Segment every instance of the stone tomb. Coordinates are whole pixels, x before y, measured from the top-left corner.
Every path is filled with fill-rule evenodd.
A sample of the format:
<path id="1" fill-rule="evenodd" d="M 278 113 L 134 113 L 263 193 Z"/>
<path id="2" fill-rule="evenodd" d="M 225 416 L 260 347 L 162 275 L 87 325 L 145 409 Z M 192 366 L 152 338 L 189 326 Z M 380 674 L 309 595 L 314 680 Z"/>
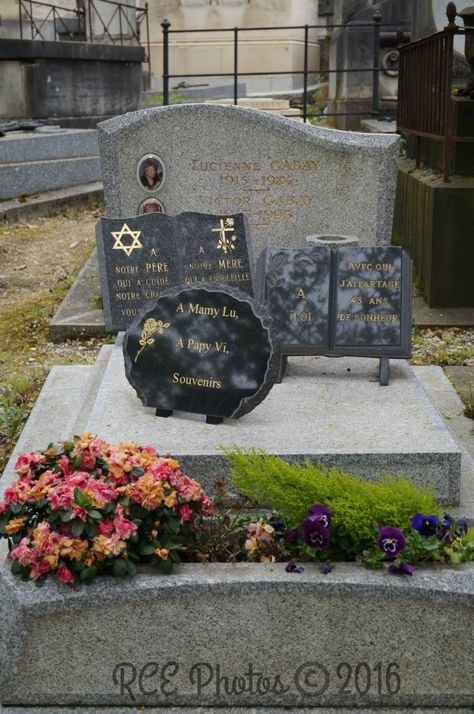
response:
<path id="1" fill-rule="evenodd" d="M 267 306 L 274 321 L 275 329 L 283 355 L 314 354 L 399 357 L 408 358 L 411 354 L 411 261 L 400 247 L 346 247 L 331 250 L 327 245 L 297 249 L 269 247 L 260 255 L 257 266 L 257 292 L 259 300 Z"/>
<path id="2" fill-rule="evenodd" d="M 123 217 L 137 214 L 150 197 L 159 203 L 158 210 L 173 214 L 186 210 L 225 214 L 244 213 L 249 220 L 255 257 L 268 245 L 287 247 L 305 246 L 305 236 L 316 233 L 352 234 L 364 239 L 364 244 L 381 246 L 390 244 L 397 168 L 399 138 L 395 136 L 351 133 L 302 124 L 257 110 L 238 107 L 191 104 L 148 109 L 124 115 L 99 124 L 98 136 L 108 216 Z M 154 183 L 144 182 L 143 171 L 151 160 L 158 178 Z"/>
<path id="3" fill-rule="evenodd" d="M 98 578 L 93 584 L 72 588 L 50 581 L 40 589 L 13 576 L 5 563 L 0 571 L 0 592 L 6 620 L 2 631 L 4 646 L 1 695 L 2 714 L 84 714 L 103 711 L 107 714 L 170 713 L 202 714 L 217 706 L 219 714 L 318 712 L 322 714 L 403 714 L 414 710 L 420 714 L 471 714 L 474 701 L 474 639 L 472 635 L 472 610 L 474 603 L 474 563 L 457 568 L 422 569 L 412 578 L 403 579 L 350 564 L 339 564 L 330 575 L 322 575 L 316 565 L 308 565 L 302 575 L 287 574 L 283 565 L 238 564 L 181 565 L 171 577 L 144 572 L 131 579 Z"/>
<path id="4" fill-rule="evenodd" d="M 249 412 L 263 400 L 273 385 L 277 374 L 278 360 L 271 337 L 270 321 L 264 310 L 244 294 L 238 291 L 213 289 L 208 286 L 199 288 L 184 288 L 164 292 L 154 305 L 140 314 L 127 331 L 124 342 L 125 369 L 127 378 L 145 405 L 155 407 L 157 416 L 170 416 L 173 410 L 206 414 L 208 423 L 220 423 L 224 416 L 239 417 Z"/>
<path id="5" fill-rule="evenodd" d="M 186 212 L 175 217 L 160 213 L 155 213 L 123 219 L 101 219 L 95 226 L 106 329 L 111 330 L 123 330 L 129 325 L 147 303 L 154 302 L 164 289 L 182 284 L 214 283 L 234 286 L 253 297 L 251 253 L 246 220 L 242 214 L 217 216 L 191 212 Z"/>

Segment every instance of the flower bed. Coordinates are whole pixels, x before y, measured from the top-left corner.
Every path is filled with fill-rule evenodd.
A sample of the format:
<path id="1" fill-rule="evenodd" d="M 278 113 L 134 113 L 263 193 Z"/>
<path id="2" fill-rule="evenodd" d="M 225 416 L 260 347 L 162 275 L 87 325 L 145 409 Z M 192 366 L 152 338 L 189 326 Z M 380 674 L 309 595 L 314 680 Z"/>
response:
<path id="1" fill-rule="evenodd" d="M 229 494 L 222 480 L 216 481 L 216 493 L 212 501 L 198 482 L 181 472 L 178 462 L 169 456 L 159 456 L 153 448 L 125 442 L 116 447 L 87 433 L 57 447 L 19 456 L 16 466 L 18 480 L 6 489 L 0 508 L 0 534 L 8 540 L 12 572 L 40 584 L 50 575 L 67 584 L 91 581 L 96 575 L 108 573 L 118 577 L 135 574 L 137 563 L 149 564 L 169 574 L 177 562 L 232 562 L 243 560 L 262 562 L 284 562 L 287 572 L 302 573 L 304 561 L 319 562 L 323 573 L 329 573 L 336 561 L 361 561 L 376 568 L 386 566 L 391 573 L 412 575 L 415 563 L 427 561 L 455 564 L 474 559 L 474 534 L 465 521 L 439 512 L 409 514 L 409 508 L 439 510 L 431 494 L 393 476 L 375 485 L 342 473 L 308 466 L 299 468 L 263 455 L 230 454 L 234 469 L 233 480 L 245 495 L 229 505 Z M 253 505 L 248 496 L 271 504 L 274 510 L 249 517 L 246 509 Z M 313 503 L 315 497 L 324 497 L 324 503 Z"/>

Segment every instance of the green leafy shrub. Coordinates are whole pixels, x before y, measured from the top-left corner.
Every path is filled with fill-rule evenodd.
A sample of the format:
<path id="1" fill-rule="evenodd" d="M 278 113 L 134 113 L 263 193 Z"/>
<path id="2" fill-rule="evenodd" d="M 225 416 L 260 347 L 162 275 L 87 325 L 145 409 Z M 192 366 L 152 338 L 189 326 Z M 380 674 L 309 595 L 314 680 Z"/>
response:
<path id="1" fill-rule="evenodd" d="M 411 517 L 416 513 L 428 513 L 437 515 L 441 513 L 432 489 L 416 487 L 410 480 L 387 474 L 375 482 L 351 475 L 335 468 L 329 469 L 322 465 L 302 464 L 290 464 L 278 457 L 260 452 L 237 450 L 225 451 L 231 462 L 231 481 L 243 493 L 272 508 L 283 517 L 287 526 L 291 528 L 298 526 L 308 515 L 310 507 L 315 503 L 322 504 L 331 509 L 333 522 L 331 541 L 339 544 L 339 555 L 331 553 L 332 558 L 353 559 L 373 544 L 380 524 L 391 525 L 407 530 L 411 528 Z"/>

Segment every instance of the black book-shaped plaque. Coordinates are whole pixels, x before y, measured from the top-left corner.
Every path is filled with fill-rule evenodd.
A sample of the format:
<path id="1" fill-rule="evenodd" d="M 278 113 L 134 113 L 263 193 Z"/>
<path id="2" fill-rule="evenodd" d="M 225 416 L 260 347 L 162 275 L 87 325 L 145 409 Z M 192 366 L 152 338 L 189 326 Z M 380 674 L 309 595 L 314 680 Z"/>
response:
<path id="1" fill-rule="evenodd" d="M 267 247 L 260 255 L 257 264 L 257 294 L 260 301 L 266 305 L 273 319 L 276 337 L 281 345 L 281 359 L 280 376 L 284 373 L 287 355 L 320 355 L 381 357 L 381 384 L 388 384 L 388 358 L 407 358 L 411 356 L 411 261 L 401 248 L 392 246 L 380 247 L 346 247 L 334 249 L 324 246 L 294 249 Z"/>
<path id="2" fill-rule="evenodd" d="M 179 289 L 165 291 L 152 307 L 146 308 L 127 330 L 124 342 L 125 374 L 145 405 L 156 407 L 158 416 L 169 416 L 173 410 L 205 414 L 213 419 L 231 416 L 237 418 L 250 411 L 263 400 L 275 382 L 279 359 L 271 333 L 271 322 L 264 308 L 242 292 L 228 288 L 220 289 L 208 286 L 197 288 L 183 286 Z"/>
<path id="3" fill-rule="evenodd" d="M 407 358 L 411 356 L 411 335 L 412 323 L 411 300 L 411 262 L 407 254 L 398 246 L 379 247 L 343 247 L 334 252 L 332 311 L 332 338 L 331 349 L 335 354 L 373 356 L 383 356 Z"/>
<path id="4" fill-rule="evenodd" d="M 253 296 L 252 261 L 246 221 L 243 214 L 229 215 L 214 215 L 189 212 L 173 216 L 162 213 L 153 213 L 127 218 L 101 218 L 96 225 L 96 236 L 103 303 L 106 329 L 111 330 L 124 330 L 138 315 L 144 306 L 155 301 L 165 289 L 185 283 L 194 286 L 201 284 L 229 285 Z"/>
<path id="5" fill-rule="evenodd" d="M 269 247 L 260 254 L 257 266 L 257 292 L 259 301 L 266 305 L 274 321 L 282 354 L 291 355 L 313 353 L 316 348 L 324 352 L 328 350 L 329 336 L 329 319 L 331 252 L 328 246 L 297 248 L 299 249 Z"/>

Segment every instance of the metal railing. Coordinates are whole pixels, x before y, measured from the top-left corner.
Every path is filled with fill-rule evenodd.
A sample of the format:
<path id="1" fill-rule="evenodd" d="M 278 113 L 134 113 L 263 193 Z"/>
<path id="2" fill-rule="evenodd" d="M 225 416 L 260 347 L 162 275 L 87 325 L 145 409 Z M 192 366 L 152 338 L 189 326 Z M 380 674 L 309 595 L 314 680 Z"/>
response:
<path id="1" fill-rule="evenodd" d="M 322 24 L 295 26 L 261 27 L 246 27 L 195 29 L 189 30 L 185 29 L 173 30 L 169 21 L 165 19 L 161 24 L 163 35 L 163 105 L 169 105 L 169 87 L 170 79 L 182 78 L 227 77 L 233 77 L 233 104 L 238 105 L 238 80 L 242 77 L 289 75 L 303 76 L 303 121 L 307 123 L 308 115 L 308 76 L 313 75 L 337 73 L 365 72 L 372 74 L 372 94 L 371 109 L 367 111 L 338 112 L 311 114 L 312 118 L 336 116 L 379 116 L 380 112 L 379 86 L 380 64 L 380 50 L 381 28 L 398 28 L 409 23 L 383 23 L 381 12 L 375 11 L 372 21 L 356 22 L 353 26 L 345 24 Z M 302 30 L 304 43 L 304 58 L 302 70 L 294 71 L 241 72 L 238 67 L 239 57 L 239 39 L 242 33 L 255 31 L 262 32 L 277 30 Z M 170 73 L 170 35 L 176 35 L 184 33 L 214 33 L 231 33 L 233 37 L 233 66 L 231 72 L 219 73 L 212 73 L 176 74 Z M 336 28 L 355 29 L 366 29 L 373 33 L 373 57 L 372 66 L 368 67 L 325 69 L 309 69 L 309 30 L 320 30 L 325 33 Z M 400 42 L 404 40 L 404 33 L 396 32 Z"/>
<path id="2" fill-rule="evenodd" d="M 147 47 L 145 60 L 148 64 L 148 69 L 150 73 L 150 41 L 148 7 L 147 1 L 144 7 L 140 7 L 115 0 L 77 0 L 77 7 L 72 9 L 39 0 L 18 0 L 20 36 L 22 40 L 27 33 L 32 40 L 47 40 L 46 31 L 52 22 L 54 41 L 65 39 L 69 41 L 78 39 L 91 43 L 106 43 L 124 45 L 134 44 Z M 114 9 L 109 18 L 104 18 L 103 10 L 98 7 L 98 3 L 112 6 Z M 41 19 L 35 18 L 35 11 L 37 7 L 43 11 L 44 15 Z M 77 19 L 77 27 L 72 31 L 69 21 L 72 17 Z M 143 43 L 141 37 L 143 24 L 146 31 L 146 37 Z M 134 12 L 134 22 L 130 22 L 129 10 Z M 101 32 L 94 31 L 98 24 Z M 112 30 L 113 22 L 118 31 Z"/>
<path id="3" fill-rule="evenodd" d="M 447 10 L 448 24 L 444 30 L 430 36 L 406 45 L 400 49 L 400 66 L 398 100 L 397 132 L 416 136 L 416 168 L 420 167 L 420 141 L 422 137 L 444 142 L 443 163 L 443 182 L 449 182 L 449 166 L 452 142 L 474 142 L 474 137 L 459 137 L 453 135 L 451 126 L 452 112 L 452 77 L 454 36 L 458 34 L 465 35 L 465 30 L 457 26 L 454 21 L 457 13 L 454 4 L 450 3 Z"/>

